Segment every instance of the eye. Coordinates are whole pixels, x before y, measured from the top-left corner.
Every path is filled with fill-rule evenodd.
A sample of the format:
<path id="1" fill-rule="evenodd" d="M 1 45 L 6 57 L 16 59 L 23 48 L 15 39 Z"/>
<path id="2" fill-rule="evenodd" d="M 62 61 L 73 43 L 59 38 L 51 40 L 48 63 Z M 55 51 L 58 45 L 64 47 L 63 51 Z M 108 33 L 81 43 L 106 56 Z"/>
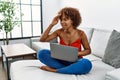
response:
<path id="1" fill-rule="evenodd" d="M 64 21 L 67 21 L 69 19 L 65 18 L 64 17 Z"/>
<path id="2" fill-rule="evenodd" d="M 69 19 L 66 18 L 62 18 L 64 19 L 60 19 L 60 21 L 67 21 Z"/>

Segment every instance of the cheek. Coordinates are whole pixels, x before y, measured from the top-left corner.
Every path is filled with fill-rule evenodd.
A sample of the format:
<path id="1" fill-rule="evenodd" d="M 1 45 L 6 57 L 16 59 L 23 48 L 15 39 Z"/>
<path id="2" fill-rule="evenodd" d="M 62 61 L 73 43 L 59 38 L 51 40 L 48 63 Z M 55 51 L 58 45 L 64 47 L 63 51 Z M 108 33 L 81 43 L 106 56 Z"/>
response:
<path id="1" fill-rule="evenodd" d="M 73 21 L 71 20 L 66 21 L 67 24 L 72 25 Z"/>
<path id="2" fill-rule="evenodd" d="M 69 22 L 68 21 L 67 26 L 72 26 L 72 24 L 73 23 Z"/>
<path id="3" fill-rule="evenodd" d="M 70 24 L 73 25 L 73 21 L 70 21 Z"/>

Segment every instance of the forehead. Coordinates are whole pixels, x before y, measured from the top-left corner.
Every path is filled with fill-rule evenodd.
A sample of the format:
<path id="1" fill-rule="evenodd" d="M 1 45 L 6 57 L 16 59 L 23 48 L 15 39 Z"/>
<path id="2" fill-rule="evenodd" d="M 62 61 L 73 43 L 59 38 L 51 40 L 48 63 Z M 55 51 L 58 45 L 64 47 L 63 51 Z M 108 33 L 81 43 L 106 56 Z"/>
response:
<path id="1" fill-rule="evenodd" d="M 65 18 L 68 19 L 70 18 L 68 15 L 62 14 L 60 18 L 61 19 Z"/>

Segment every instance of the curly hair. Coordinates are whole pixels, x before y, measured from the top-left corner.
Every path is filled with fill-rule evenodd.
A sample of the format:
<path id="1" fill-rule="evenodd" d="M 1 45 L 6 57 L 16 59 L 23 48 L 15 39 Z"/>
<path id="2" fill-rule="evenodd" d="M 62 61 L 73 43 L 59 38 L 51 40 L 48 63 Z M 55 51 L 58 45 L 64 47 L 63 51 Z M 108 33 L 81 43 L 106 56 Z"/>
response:
<path id="1" fill-rule="evenodd" d="M 75 8 L 70 7 L 66 7 L 62 9 L 58 12 L 61 14 L 60 19 L 62 19 L 62 16 L 65 15 L 65 17 L 70 18 L 73 22 L 73 24 L 72 24 L 74 28 L 78 27 L 82 21 L 81 16 L 79 12 L 80 11 Z"/>

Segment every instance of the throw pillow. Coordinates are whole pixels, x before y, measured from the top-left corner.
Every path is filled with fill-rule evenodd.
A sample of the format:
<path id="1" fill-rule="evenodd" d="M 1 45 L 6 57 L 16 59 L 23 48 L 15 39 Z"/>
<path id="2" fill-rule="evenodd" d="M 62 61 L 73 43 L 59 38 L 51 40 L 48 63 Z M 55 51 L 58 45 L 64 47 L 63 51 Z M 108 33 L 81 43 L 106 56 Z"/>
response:
<path id="1" fill-rule="evenodd" d="M 107 44 L 107 47 L 106 47 L 104 56 L 102 60 L 104 62 L 108 64 L 114 66 L 112 67 L 119 68 L 120 66 L 120 33 L 118 31 L 114 30 L 113 30 L 110 36 L 109 40 Z"/>

